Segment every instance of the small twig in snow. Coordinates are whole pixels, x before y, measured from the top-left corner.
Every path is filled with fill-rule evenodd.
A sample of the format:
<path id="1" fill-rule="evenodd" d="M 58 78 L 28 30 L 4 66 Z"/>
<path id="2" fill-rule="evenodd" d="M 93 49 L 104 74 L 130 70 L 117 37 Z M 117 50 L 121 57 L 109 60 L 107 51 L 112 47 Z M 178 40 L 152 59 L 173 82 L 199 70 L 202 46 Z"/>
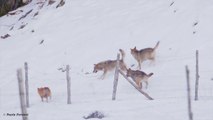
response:
<path id="1" fill-rule="evenodd" d="M 20 29 L 23 29 L 27 24 L 28 23 L 22 25 L 18 28 Z"/>
<path id="2" fill-rule="evenodd" d="M 39 45 L 43 44 L 44 40 L 42 40 L 39 44 L 41 44 Z"/>
<path id="3" fill-rule="evenodd" d="M 171 7 L 174 3 L 174 0 L 170 5 Z"/>
<path id="4" fill-rule="evenodd" d="M 19 21 L 24 18 L 28 15 L 34 10 L 32 8 L 31 10 L 26 13 L 26 14 L 19 18 Z"/>
<path id="5" fill-rule="evenodd" d="M 40 12 L 36 12 L 33 16 L 34 17 L 38 15 L 39 13 Z"/>
<path id="6" fill-rule="evenodd" d="M 193 27 L 199 24 L 197 23 L 199 22 L 195 22 L 193 25 Z"/>

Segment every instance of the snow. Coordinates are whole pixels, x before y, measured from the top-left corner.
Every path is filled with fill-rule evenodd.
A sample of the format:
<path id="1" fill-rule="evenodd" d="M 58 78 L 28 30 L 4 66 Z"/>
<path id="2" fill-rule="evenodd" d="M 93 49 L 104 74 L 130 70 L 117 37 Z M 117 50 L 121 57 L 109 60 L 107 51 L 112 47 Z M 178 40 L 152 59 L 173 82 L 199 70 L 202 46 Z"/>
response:
<path id="1" fill-rule="evenodd" d="M 107 116 L 102 119 L 111 120 L 136 120 L 143 119 L 154 120 L 158 119 L 163 120 L 188 120 L 185 65 L 188 65 L 190 70 L 192 102 L 192 109 L 195 120 L 212 120 L 213 116 L 213 85 L 212 64 L 213 58 L 211 52 L 213 49 L 213 22 L 213 0 L 207 0 L 203 1 L 199 0 L 175 0 L 173 5 L 171 0 L 80 0 L 66 1 L 65 5 L 59 8 L 55 8 L 59 1 L 50 6 L 46 3 L 43 8 L 39 9 L 39 4 L 34 0 L 31 4 L 18 9 L 25 11 L 17 15 L 11 16 L 4 16 L 0 18 L 0 37 L 8 33 L 11 37 L 4 39 L 0 39 L 0 118 L 3 120 L 22 120 L 21 116 L 8 116 L 7 113 L 21 113 L 20 109 L 16 71 L 19 68 L 24 68 L 24 62 L 28 62 L 29 66 L 29 76 L 30 108 L 28 108 L 29 120 L 81 120 L 85 116 L 94 111 L 100 111 Z M 150 78 L 148 89 L 143 89 L 155 100 L 150 101 L 138 92 L 120 75 L 116 101 L 111 101 L 113 84 L 113 72 L 107 74 L 106 79 L 102 80 L 98 79 L 103 72 L 92 73 L 94 64 L 104 60 L 115 59 L 119 48 L 123 49 L 126 54 L 125 61 L 128 67 L 137 68 L 137 63 L 130 53 L 130 48 L 136 47 L 140 49 L 148 47 L 154 47 L 158 40 L 160 42 L 155 63 L 151 63 L 147 61 L 142 64 L 142 70 L 147 73 L 152 72 L 155 74 Z M 64 68 L 68 64 L 71 66 L 72 102 L 71 106 L 66 104 L 66 74 L 57 69 Z M 199 101 L 194 101 L 195 67 L 195 50 L 199 50 L 200 79 L 199 94 Z M 48 86 L 52 92 L 52 100 L 48 103 L 42 102 L 37 92 L 37 87 Z M 19 18 L 31 9 L 34 9 L 27 17 L 19 21 Z M 20 26 L 27 23 L 26 27 L 19 29 Z M 39 10 L 38 16 L 32 16 Z M 10 30 L 13 25 L 14 29 Z M 43 39 L 44 43 L 40 44 Z"/>

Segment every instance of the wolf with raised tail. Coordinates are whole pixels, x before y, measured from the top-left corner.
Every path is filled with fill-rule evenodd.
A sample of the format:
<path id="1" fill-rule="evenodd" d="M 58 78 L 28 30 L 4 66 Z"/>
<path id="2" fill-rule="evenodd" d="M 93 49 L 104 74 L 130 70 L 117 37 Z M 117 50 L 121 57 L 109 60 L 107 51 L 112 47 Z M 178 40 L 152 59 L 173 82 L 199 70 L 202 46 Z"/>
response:
<path id="1" fill-rule="evenodd" d="M 156 50 L 158 47 L 160 42 L 158 41 L 155 47 L 153 48 L 147 48 L 139 50 L 136 49 L 136 47 L 132 49 L 131 48 L 131 53 L 134 58 L 135 58 L 138 63 L 138 66 L 140 70 L 141 68 L 141 63 L 147 60 L 151 60 L 154 61 L 155 59 Z"/>
<path id="2" fill-rule="evenodd" d="M 154 74 L 152 73 L 146 74 L 145 72 L 137 70 L 131 70 L 130 67 L 127 71 L 127 72 L 126 76 L 129 77 L 131 77 L 133 80 L 141 90 L 142 88 L 142 82 L 145 82 L 146 84 L 146 88 L 148 88 L 148 79 Z"/>

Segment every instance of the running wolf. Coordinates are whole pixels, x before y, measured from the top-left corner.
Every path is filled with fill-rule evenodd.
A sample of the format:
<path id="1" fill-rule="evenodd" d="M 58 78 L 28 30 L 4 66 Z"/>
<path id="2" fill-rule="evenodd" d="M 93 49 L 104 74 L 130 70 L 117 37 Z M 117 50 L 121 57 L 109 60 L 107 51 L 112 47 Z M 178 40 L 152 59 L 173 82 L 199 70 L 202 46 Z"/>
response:
<path id="1" fill-rule="evenodd" d="M 158 41 L 155 47 L 153 48 L 147 48 L 139 50 L 136 49 L 136 47 L 132 49 L 131 48 L 131 53 L 133 57 L 137 60 L 139 69 L 141 69 L 141 63 L 146 60 L 150 60 L 154 61 L 155 60 L 155 56 L 156 50 L 158 47 L 160 42 Z"/>
<path id="2" fill-rule="evenodd" d="M 110 71 L 114 70 L 116 66 L 116 60 L 105 60 L 107 61 L 103 61 L 96 64 L 94 64 L 94 68 L 93 73 L 97 73 L 99 71 L 103 71 L 103 76 L 102 74 L 101 79 L 104 79 L 107 72 Z M 127 68 L 125 63 L 124 62 L 125 52 L 121 49 L 119 49 L 120 52 L 122 57 L 119 61 L 119 67 L 121 70 L 126 72 Z"/>

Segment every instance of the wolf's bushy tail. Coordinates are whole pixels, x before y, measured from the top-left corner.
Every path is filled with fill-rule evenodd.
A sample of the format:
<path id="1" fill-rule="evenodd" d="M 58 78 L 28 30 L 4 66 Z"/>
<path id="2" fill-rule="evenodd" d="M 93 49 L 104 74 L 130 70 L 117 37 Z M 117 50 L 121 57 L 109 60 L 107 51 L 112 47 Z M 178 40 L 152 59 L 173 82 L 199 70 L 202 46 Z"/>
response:
<path id="1" fill-rule="evenodd" d="M 121 54 L 121 60 L 123 61 L 125 57 L 125 52 L 121 49 L 119 49 L 119 50 Z"/>
<path id="2" fill-rule="evenodd" d="M 155 73 L 149 73 L 148 76 L 150 77 Z"/>
<path id="3" fill-rule="evenodd" d="M 158 41 L 156 45 L 153 49 L 156 50 L 158 48 L 160 41 Z"/>
<path id="4" fill-rule="evenodd" d="M 120 66 L 122 70 L 127 71 L 127 67 L 124 61 L 125 55 L 125 54 L 124 50 L 120 49 L 119 50 L 121 54 L 121 59 L 122 63 L 121 61 L 122 65 Z"/>

